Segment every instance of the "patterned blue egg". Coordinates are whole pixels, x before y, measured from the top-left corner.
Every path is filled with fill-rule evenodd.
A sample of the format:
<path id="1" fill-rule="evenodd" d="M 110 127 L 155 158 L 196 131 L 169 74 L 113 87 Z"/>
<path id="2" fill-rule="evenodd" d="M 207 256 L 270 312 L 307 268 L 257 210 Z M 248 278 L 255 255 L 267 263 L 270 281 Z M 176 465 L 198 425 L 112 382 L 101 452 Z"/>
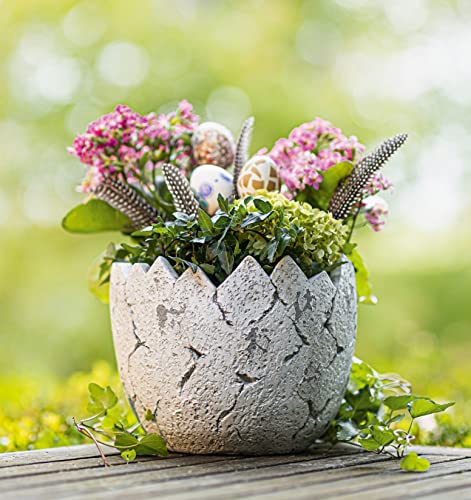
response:
<path id="1" fill-rule="evenodd" d="M 218 204 L 217 200 L 219 194 L 227 198 L 233 194 L 233 179 L 232 175 L 222 168 L 215 165 L 206 164 L 198 167 L 191 174 L 190 185 L 203 207 L 209 215 L 213 215 L 218 210 Z"/>

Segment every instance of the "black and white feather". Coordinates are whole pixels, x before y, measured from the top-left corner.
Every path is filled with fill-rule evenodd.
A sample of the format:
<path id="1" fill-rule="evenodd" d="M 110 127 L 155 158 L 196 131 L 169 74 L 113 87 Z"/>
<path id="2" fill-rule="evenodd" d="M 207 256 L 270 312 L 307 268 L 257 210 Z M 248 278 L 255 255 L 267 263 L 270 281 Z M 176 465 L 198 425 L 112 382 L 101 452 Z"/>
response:
<path id="1" fill-rule="evenodd" d="M 350 215 L 354 206 L 359 202 L 365 189 L 372 179 L 374 175 L 405 142 L 407 138 L 407 134 L 399 134 L 386 140 L 374 151 L 366 156 L 356 164 L 351 173 L 336 189 L 329 204 L 329 210 L 333 215 L 335 219 L 344 219 Z"/>
<path id="2" fill-rule="evenodd" d="M 234 161 L 233 181 L 234 185 L 234 194 L 236 197 L 238 192 L 237 185 L 238 179 L 241 171 L 244 166 L 248 160 L 248 153 L 253 130 L 254 122 L 254 117 L 249 117 L 243 124 L 241 130 L 236 146 Z"/>
<path id="3" fill-rule="evenodd" d="M 170 164 L 164 164 L 162 168 L 163 174 L 168 188 L 172 196 L 176 211 L 182 212 L 188 215 L 193 215 L 198 216 L 199 203 L 192 191 L 189 183 L 185 176 L 180 171 L 178 167 Z"/>
<path id="4" fill-rule="evenodd" d="M 156 223 L 159 215 L 158 211 L 133 189 L 124 183 L 116 179 L 109 177 L 105 177 L 93 191 L 94 195 L 125 215 L 130 219 L 132 225 L 136 230 Z"/>

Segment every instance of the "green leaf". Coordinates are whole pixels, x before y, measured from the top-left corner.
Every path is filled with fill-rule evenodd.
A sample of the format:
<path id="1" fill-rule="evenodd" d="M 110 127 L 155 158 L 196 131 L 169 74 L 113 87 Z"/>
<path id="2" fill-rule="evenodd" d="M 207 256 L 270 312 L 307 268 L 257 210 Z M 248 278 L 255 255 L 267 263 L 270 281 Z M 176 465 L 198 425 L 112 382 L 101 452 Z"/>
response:
<path id="1" fill-rule="evenodd" d="M 157 434 L 147 434 L 139 439 L 139 443 L 136 449 L 138 455 L 152 455 L 167 456 L 168 454 L 166 443 L 162 437 Z"/>
<path id="2" fill-rule="evenodd" d="M 426 398 L 420 398 L 408 404 L 408 408 L 410 413 L 413 418 L 416 418 L 427 415 L 442 412 L 456 403 L 452 402 L 442 404 L 438 404 L 430 399 Z"/>
<path id="3" fill-rule="evenodd" d="M 315 195 L 317 204 L 321 209 L 325 210 L 327 209 L 334 192 L 341 180 L 348 176 L 354 168 L 354 164 L 348 160 L 337 164 L 329 168 L 323 175 L 323 180 L 320 185 L 319 189 Z"/>
<path id="4" fill-rule="evenodd" d="M 208 231 L 211 235 L 213 231 L 213 223 L 210 216 L 203 210 L 201 208 L 198 210 L 199 214 L 199 218 L 198 216 L 199 224 L 200 226 L 203 231 Z"/>
<path id="5" fill-rule="evenodd" d="M 203 263 L 198 266 L 207 274 L 212 275 L 213 275 L 215 271 L 215 266 L 211 264 L 205 263 Z"/>
<path id="6" fill-rule="evenodd" d="M 224 242 L 220 242 L 213 246 L 213 249 L 224 272 L 228 275 L 232 272 L 233 267 L 234 263 L 234 255 L 232 250 L 228 249 Z"/>
<path id="7" fill-rule="evenodd" d="M 130 449 L 137 446 L 139 441 L 136 437 L 131 434 L 127 432 L 121 432 L 116 434 L 114 446 L 119 449 Z"/>
<path id="8" fill-rule="evenodd" d="M 428 470 L 430 466 L 429 461 L 425 458 L 418 456 L 416 452 L 411 452 L 402 459 L 400 464 L 401 468 L 406 471 L 417 472 L 424 472 Z"/>
<path id="9" fill-rule="evenodd" d="M 90 268 L 89 269 L 87 278 L 89 291 L 103 303 L 108 305 L 109 301 L 110 278 L 111 270 L 112 258 L 114 258 L 116 252 L 113 244 L 110 244 L 107 250 L 94 260 Z M 111 256 L 110 254 L 112 246 L 113 252 Z M 108 260 L 105 259 L 106 256 Z"/>
<path id="10" fill-rule="evenodd" d="M 73 233 L 92 233 L 108 231 L 112 231 L 131 232 L 132 226 L 129 218 L 103 201 L 98 199 L 93 198 L 86 202 L 77 206 L 68 212 L 62 221 L 62 227 L 66 230 Z"/>
<path id="11" fill-rule="evenodd" d="M 88 387 L 89 393 L 89 403 L 88 408 L 91 413 L 95 414 L 113 408 L 117 404 L 118 400 L 117 396 L 113 391 L 110 386 L 103 388 L 95 383 L 90 383 Z"/>
<path id="12" fill-rule="evenodd" d="M 147 421 L 151 421 L 155 420 L 155 417 L 153 411 L 149 409 L 147 409 L 145 415 L 145 420 Z"/>
<path id="13" fill-rule="evenodd" d="M 366 450 L 369 451 L 375 451 L 380 448 L 381 445 L 372 437 L 367 437 L 369 438 L 361 438 L 358 440 L 360 445 Z"/>
<path id="14" fill-rule="evenodd" d="M 386 446 L 393 442 L 395 438 L 393 431 L 379 426 L 372 426 L 371 429 L 372 435 L 376 442 L 377 442 L 382 446 Z"/>
<path id="15" fill-rule="evenodd" d="M 126 450 L 121 453 L 121 458 L 124 460 L 128 463 L 136 459 L 136 451 L 133 449 L 129 449 L 131 450 Z"/>
<path id="16" fill-rule="evenodd" d="M 272 208 L 271 204 L 267 201 L 260 198 L 254 198 L 253 202 L 255 207 L 263 214 L 268 214 L 272 209 Z"/>
<path id="17" fill-rule="evenodd" d="M 384 400 L 384 404 L 392 410 L 406 409 L 408 406 L 408 404 L 417 399 L 417 396 L 411 395 L 400 395 L 398 396 L 389 396 Z"/>
<path id="18" fill-rule="evenodd" d="M 219 193 L 217 198 L 218 204 L 220 208 L 223 212 L 228 213 L 229 211 L 229 203 L 227 199 L 220 193 Z"/>
<path id="19" fill-rule="evenodd" d="M 377 303 L 377 298 L 373 295 L 372 291 L 372 287 L 369 278 L 369 273 L 362 258 L 356 249 L 352 249 L 352 250 L 347 256 L 350 260 L 354 266 L 355 270 L 356 284 L 358 300 L 361 303 L 373 305 Z"/>
<path id="20" fill-rule="evenodd" d="M 178 257 L 170 257 L 173 261 L 182 263 L 189 267 L 192 271 L 192 272 L 196 273 L 198 268 L 199 267 L 195 264 L 191 262 L 184 259 L 182 259 Z"/>

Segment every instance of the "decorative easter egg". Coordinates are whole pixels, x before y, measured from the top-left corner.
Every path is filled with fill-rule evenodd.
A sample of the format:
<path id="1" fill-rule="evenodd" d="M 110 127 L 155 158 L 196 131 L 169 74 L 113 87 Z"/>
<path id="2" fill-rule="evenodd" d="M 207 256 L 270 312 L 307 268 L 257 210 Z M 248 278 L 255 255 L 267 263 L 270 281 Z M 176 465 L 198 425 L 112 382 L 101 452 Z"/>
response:
<path id="1" fill-rule="evenodd" d="M 221 167 L 226 168 L 233 164 L 235 150 L 235 146 L 233 137 L 230 131 L 222 125 L 214 122 L 205 122 L 200 125 L 194 133 L 192 139 L 193 155 L 198 165 L 209 164 L 218 165 Z"/>
<path id="2" fill-rule="evenodd" d="M 280 184 L 277 167 L 273 160 L 269 157 L 265 155 L 259 155 L 251 158 L 241 170 L 237 183 L 238 192 L 240 197 L 245 197 L 254 193 L 258 190 L 263 189 L 269 191 L 274 191 L 279 190 Z"/>
<path id="3" fill-rule="evenodd" d="M 222 168 L 215 165 L 208 164 L 197 167 L 192 173 L 190 181 L 190 185 L 196 195 L 202 206 L 209 215 L 213 215 L 219 207 L 217 199 L 219 194 L 227 198 L 231 196 L 233 192 L 233 179 L 232 175 Z"/>

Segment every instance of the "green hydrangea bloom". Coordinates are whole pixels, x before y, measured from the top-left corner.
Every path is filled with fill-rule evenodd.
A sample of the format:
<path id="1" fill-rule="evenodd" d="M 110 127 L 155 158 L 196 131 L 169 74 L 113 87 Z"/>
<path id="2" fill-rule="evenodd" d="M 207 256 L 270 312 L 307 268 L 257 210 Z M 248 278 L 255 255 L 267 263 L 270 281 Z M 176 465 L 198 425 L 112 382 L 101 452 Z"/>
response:
<path id="1" fill-rule="evenodd" d="M 335 263 L 340 259 L 343 247 L 347 239 L 348 229 L 342 222 L 333 218 L 332 214 L 313 207 L 307 203 L 289 200 L 279 192 L 270 192 L 262 190 L 255 192 L 254 197 L 266 200 L 275 208 L 282 208 L 285 220 L 295 224 L 303 230 L 300 238 L 298 238 L 297 246 L 302 246 L 301 265 L 306 269 L 312 268 L 313 263 L 317 263 L 323 268 L 327 268 Z M 257 211 L 252 201 L 247 207 L 249 211 Z"/>

